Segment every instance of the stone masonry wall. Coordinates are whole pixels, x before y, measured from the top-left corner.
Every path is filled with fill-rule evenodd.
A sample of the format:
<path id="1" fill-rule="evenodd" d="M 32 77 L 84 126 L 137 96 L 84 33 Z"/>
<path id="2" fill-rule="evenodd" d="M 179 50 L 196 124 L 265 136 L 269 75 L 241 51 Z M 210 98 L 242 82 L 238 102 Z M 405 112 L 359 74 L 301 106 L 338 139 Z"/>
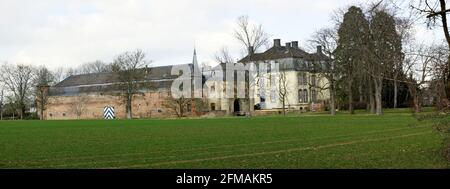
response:
<path id="1" fill-rule="evenodd" d="M 115 110 L 115 117 L 121 119 L 126 118 L 126 111 L 124 97 L 119 95 L 94 93 L 92 94 L 82 94 L 75 96 L 50 96 L 44 114 L 44 118 L 49 120 L 60 119 L 103 119 L 103 111 L 105 106 L 113 106 Z M 133 118 L 169 117 L 174 116 L 172 110 L 164 108 L 162 104 L 168 95 L 168 93 L 163 91 L 156 92 L 149 92 L 134 95 L 132 103 L 132 108 Z M 79 117 L 77 112 L 82 112 Z"/>

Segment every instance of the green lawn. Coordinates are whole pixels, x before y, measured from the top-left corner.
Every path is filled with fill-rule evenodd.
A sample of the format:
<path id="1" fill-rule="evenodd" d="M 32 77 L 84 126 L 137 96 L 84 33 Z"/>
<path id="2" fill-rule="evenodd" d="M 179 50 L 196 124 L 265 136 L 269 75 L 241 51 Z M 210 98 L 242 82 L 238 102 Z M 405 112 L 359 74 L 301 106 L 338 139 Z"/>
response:
<path id="1" fill-rule="evenodd" d="M 387 111 L 386 115 L 380 117 L 364 114 L 349 115 L 341 114 L 335 117 L 321 114 L 293 115 L 286 117 L 275 116 L 269 117 L 164 120 L 116 120 L 112 121 L 98 120 L 74 121 L 0 121 L 0 168 L 448 168 L 449 164 L 439 155 L 441 142 L 443 137 L 425 122 L 419 124 L 407 111 Z"/>

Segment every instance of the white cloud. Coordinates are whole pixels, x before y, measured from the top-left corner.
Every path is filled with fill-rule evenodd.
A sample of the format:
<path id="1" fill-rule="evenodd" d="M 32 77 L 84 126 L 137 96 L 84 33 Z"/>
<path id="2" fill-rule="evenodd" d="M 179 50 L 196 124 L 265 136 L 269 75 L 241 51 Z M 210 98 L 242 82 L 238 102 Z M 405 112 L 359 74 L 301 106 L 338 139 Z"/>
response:
<path id="1" fill-rule="evenodd" d="M 0 61 L 37 64 L 44 64 L 50 67 L 69 66 L 75 66 L 88 61 L 98 60 L 111 61 L 116 55 L 124 51 L 140 48 L 147 52 L 149 58 L 157 65 L 177 64 L 190 62 L 192 58 L 192 49 L 196 46 L 200 62 L 210 61 L 217 50 L 223 46 L 228 46 L 238 56 L 240 51 L 239 45 L 231 36 L 232 26 L 236 18 L 241 15 L 249 15 L 251 19 L 263 24 L 266 29 L 273 37 L 280 38 L 284 41 L 306 41 L 315 30 L 328 25 L 330 16 L 334 9 L 347 5 L 353 2 L 357 3 L 363 0 L 317 0 L 313 1 L 303 0 L 249 0 L 245 1 L 217 0 L 197 0 L 193 1 L 181 0 L 162 1 L 150 0 L 68 0 L 64 1 L 56 0 L 1 0 L 0 5 L 0 56 Z"/>

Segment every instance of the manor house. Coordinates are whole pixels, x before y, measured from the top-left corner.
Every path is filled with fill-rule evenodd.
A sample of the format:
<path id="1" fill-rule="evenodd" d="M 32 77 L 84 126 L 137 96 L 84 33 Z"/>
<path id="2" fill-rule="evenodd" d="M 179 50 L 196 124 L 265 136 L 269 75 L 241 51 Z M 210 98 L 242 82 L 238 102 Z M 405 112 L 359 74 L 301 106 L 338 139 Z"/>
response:
<path id="1" fill-rule="evenodd" d="M 326 89 L 327 81 L 323 74 L 324 62 L 329 60 L 322 52 L 321 47 L 317 47 L 317 51 L 313 53 L 306 52 L 299 47 L 297 41 L 290 42 L 282 46 L 279 38 L 275 39 L 272 47 L 261 53 L 250 52 L 247 56 L 238 61 L 238 63 L 247 64 L 252 63 L 259 65 L 272 63 L 279 64 L 279 71 L 286 74 L 288 90 L 286 97 L 286 108 L 291 110 L 310 111 L 321 111 L 326 109 L 329 93 Z M 116 84 L 121 82 L 117 73 L 108 72 L 106 73 L 99 73 L 76 75 L 72 75 L 59 83 L 49 88 L 49 95 L 43 117 L 47 119 L 104 119 L 104 107 L 114 107 L 116 118 L 126 118 L 126 110 L 124 97 Z M 222 95 L 226 90 L 226 78 L 225 73 L 221 79 L 211 79 L 215 73 L 220 71 L 225 72 L 226 65 L 220 64 L 208 71 L 200 71 L 203 89 L 201 94 L 206 95 L 217 93 L 214 98 L 202 98 L 202 108 L 196 107 L 195 103 L 185 104 L 186 116 L 196 116 L 211 113 L 223 115 L 244 115 L 256 111 L 278 111 L 283 107 L 279 97 L 279 93 L 270 90 L 272 85 L 280 85 L 276 82 L 259 82 L 254 88 L 254 93 L 250 93 L 247 89 L 244 97 L 233 96 L 229 97 Z M 173 83 L 180 75 L 171 75 L 173 66 L 162 66 L 146 68 L 146 76 L 145 80 L 151 87 L 140 90 L 140 93 L 133 95 L 132 110 L 133 118 L 166 117 L 174 116 L 174 111 L 164 106 L 164 101 L 170 98 L 170 89 Z M 193 62 L 184 65 L 192 70 L 199 69 L 196 54 L 194 49 Z M 258 73 L 258 81 L 264 81 L 268 77 Z M 247 82 L 247 86 L 252 85 Z"/>

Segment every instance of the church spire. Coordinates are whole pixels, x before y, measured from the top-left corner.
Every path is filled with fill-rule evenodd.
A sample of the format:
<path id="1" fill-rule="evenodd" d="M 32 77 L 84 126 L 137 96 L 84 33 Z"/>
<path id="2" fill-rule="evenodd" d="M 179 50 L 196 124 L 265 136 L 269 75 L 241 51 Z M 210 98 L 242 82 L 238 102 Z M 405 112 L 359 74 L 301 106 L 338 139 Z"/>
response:
<path id="1" fill-rule="evenodd" d="M 193 59 L 192 63 L 193 65 L 198 67 L 198 64 L 196 52 L 196 48 L 194 46 Z"/>

